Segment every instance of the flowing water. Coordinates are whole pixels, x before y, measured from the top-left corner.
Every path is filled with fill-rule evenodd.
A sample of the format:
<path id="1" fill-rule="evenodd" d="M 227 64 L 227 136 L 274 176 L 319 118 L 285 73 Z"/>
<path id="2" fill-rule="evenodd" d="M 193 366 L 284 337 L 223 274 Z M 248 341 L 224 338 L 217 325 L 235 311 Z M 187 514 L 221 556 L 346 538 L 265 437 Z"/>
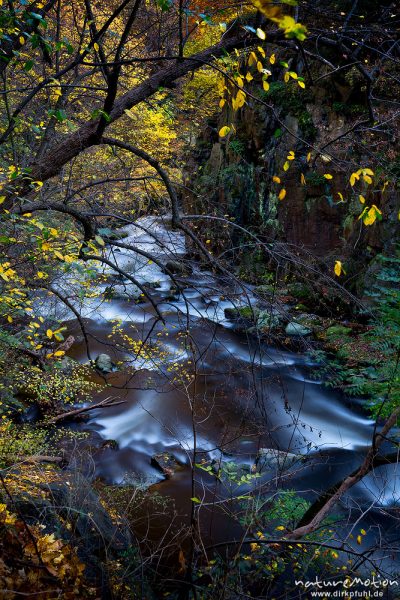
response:
<path id="1" fill-rule="evenodd" d="M 169 230 L 159 217 L 147 217 L 123 229 L 128 236 L 122 242 L 150 254 L 154 261 L 122 247 L 109 252 L 109 258 L 139 281 L 151 285 L 151 297 L 164 317 L 164 324 L 158 317 L 154 306 L 149 300 L 138 303 L 129 300 L 120 293 L 111 300 L 96 298 L 75 303 L 88 331 L 91 357 L 107 352 L 115 363 L 122 362 L 122 368 L 106 376 L 108 386 L 96 399 L 114 396 L 123 403 L 92 412 L 83 428 L 118 443 L 118 449 L 104 449 L 95 456 L 94 474 L 113 484 L 134 479 L 167 496 L 171 496 L 182 515 L 189 514 L 191 502 L 191 461 L 221 464 L 235 462 L 250 473 L 256 462 L 261 478 L 256 481 L 296 491 L 311 501 L 359 465 L 372 438 L 374 424 L 356 401 L 351 401 L 338 392 L 327 389 L 315 376 L 315 367 L 306 355 L 279 350 L 236 330 L 225 316 L 225 309 L 255 302 L 250 289 L 219 278 L 193 264 L 190 276 L 178 277 L 182 290 L 178 295 L 174 284 L 157 263 L 185 255 L 185 241 L 181 234 Z M 368 531 L 366 543 L 372 545 L 382 535 L 389 541 L 397 536 L 390 517 L 399 505 L 400 493 L 397 465 L 378 468 L 350 491 L 337 511 Z M 104 270 L 97 266 L 92 285 L 95 292 L 113 286 L 119 293 L 122 287 L 132 293 L 133 283 L 114 276 L 108 267 Z M 197 495 L 207 501 L 216 491 L 224 498 L 223 486 L 216 482 L 215 476 L 197 469 Z M 165 452 L 172 454 L 181 465 L 169 480 L 151 462 L 152 456 Z M 215 541 L 231 538 L 236 527 L 222 518 L 209 527 L 209 535 Z M 89 358 L 76 320 L 69 321 L 69 329 L 79 340 L 71 349 L 71 356 L 85 363 Z M 73 297 L 74 274 L 63 276 L 57 284 L 59 290 Z M 148 355 L 137 355 L 126 335 L 133 341 L 144 340 L 154 350 Z M 66 320 L 72 319 L 56 300 L 51 310 Z M 264 468 L 258 458 L 260 449 L 270 449 Z M 43 310 L 49 312 L 49 300 L 45 300 Z M 290 452 L 286 458 L 277 451 Z"/>

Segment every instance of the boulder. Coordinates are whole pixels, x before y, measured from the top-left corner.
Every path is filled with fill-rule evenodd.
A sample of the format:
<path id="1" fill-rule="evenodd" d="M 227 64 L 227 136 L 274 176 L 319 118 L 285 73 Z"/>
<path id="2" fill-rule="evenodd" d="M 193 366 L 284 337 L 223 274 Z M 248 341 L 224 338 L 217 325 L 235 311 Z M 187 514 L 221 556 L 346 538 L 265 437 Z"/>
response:
<path id="1" fill-rule="evenodd" d="M 288 469 L 295 463 L 303 460 L 303 456 L 288 452 L 284 451 L 277 450 L 269 448 L 260 448 L 258 454 L 256 462 L 260 469 L 271 468 L 276 469 Z"/>
<path id="2" fill-rule="evenodd" d="M 264 284 L 258 286 L 254 288 L 254 293 L 262 297 L 267 296 L 269 297 L 277 294 L 277 288 L 272 284 Z"/>
<path id="3" fill-rule="evenodd" d="M 168 452 L 165 452 L 155 455 L 151 458 L 151 464 L 162 472 L 167 478 L 171 478 L 174 474 L 177 469 L 180 465 L 174 456 Z"/>
<path id="4" fill-rule="evenodd" d="M 185 277 L 186 276 L 190 275 L 192 273 L 192 269 L 190 265 L 174 260 L 169 260 L 165 265 L 165 271 L 174 274 Z"/>
<path id="5" fill-rule="evenodd" d="M 109 286 L 106 288 L 104 293 L 106 298 L 111 299 L 130 301 L 131 300 L 136 300 L 140 298 L 143 292 L 133 283 L 129 282 L 130 283 L 118 284 Z"/>
<path id="6" fill-rule="evenodd" d="M 104 353 L 98 355 L 95 361 L 95 365 L 98 370 L 105 374 L 113 372 L 115 368 L 110 356 Z"/>
<path id="7" fill-rule="evenodd" d="M 312 334 L 312 330 L 305 326 L 295 322 L 289 322 L 286 327 L 285 330 L 285 334 L 289 336 L 300 336 L 304 337 Z"/>
<path id="8" fill-rule="evenodd" d="M 264 330 L 265 328 L 270 330 L 278 328 L 281 324 L 281 320 L 279 316 L 276 312 L 269 310 L 264 310 L 259 312 L 256 325 L 258 329 Z"/>
<path id="9" fill-rule="evenodd" d="M 253 321 L 257 318 L 259 313 L 259 309 L 247 305 L 240 307 L 225 308 L 224 313 L 226 319 L 233 321 Z"/>

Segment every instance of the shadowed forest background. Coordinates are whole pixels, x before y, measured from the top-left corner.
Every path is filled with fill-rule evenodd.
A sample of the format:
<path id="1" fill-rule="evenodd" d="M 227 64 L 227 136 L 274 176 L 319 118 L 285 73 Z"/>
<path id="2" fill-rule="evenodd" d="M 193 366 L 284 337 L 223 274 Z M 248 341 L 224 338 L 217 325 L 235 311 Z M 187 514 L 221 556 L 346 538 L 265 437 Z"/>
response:
<path id="1" fill-rule="evenodd" d="M 190 600 L 278 599 L 367 597 L 397 599 L 400 595 L 399 553 L 400 283 L 399 220 L 400 17 L 397 2 L 370 0 L 230 0 L 2 1 L 0 13 L 0 598 Z"/>

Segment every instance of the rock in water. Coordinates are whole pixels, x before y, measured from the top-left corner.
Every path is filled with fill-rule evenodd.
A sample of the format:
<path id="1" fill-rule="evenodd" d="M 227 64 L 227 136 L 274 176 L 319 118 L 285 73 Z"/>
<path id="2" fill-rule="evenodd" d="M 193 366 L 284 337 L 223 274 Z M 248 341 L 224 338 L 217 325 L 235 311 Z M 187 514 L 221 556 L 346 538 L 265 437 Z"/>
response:
<path id="1" fill-rule="evenodd" d="M 110 373 L 114 370 L 114 366 L 110 356 L 104 353 L 103 353 L 99 355 L 98 356 L 95 361 L 95 365 L 98 370 L 105 374 Z"/>
<path id="2" fill-rule="evenodd" d="M 171 478 L 179 466 L 178 462 L 173 455 L 167 452 L 163 452 L 163 453 L 155 455 L 151 458 L 151 464 L 155 467 L 162 471 L 167 478 Z"/>
<path id="3" fill-rule="evenodd" d="M 285 329 L 285 331 L 286 335 L 291 336 L 307 336 L 312 334 L 312 330 L 304 326 L 294 322 L 289 322 Z"/>
<path id="4" fill-rule="evenodd" d="M 183 276 L 187 276 L 191 274 L 192 270 L 192 268 L 188 265 L 181 262 L 180 261 L 170 260 L 165 265 L 165 270 L 177 275 Z"/>

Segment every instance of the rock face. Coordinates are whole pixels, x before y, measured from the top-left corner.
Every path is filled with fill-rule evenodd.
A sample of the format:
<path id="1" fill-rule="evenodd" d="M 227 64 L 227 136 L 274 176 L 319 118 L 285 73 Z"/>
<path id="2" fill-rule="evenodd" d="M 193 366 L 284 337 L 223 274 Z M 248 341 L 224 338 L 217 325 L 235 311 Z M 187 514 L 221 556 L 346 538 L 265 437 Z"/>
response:
<path id="1" fill-rule="evenodd" d="M 388 192 L 385 201 L 385 220 L 375 227 L 363 228 L 359 239 L 359 221 L 360 205 L 348 196 L 345 202 L 338 202 L 338 193 L 348 189 L 348 175 L 337 171 L 328 157 L 321 156 L 318 160 L 307 161 L 308 148 L 304 141 L 316 147 L 325 147 L 330 140 L 339 138 L 367 109 L 359 103 L 358 80 L 348 81 L 345 100 L 334 78 L 330 81 L 324 78 L 310 89 L 302 90 L 275 80 L 272 73 L 269 91 L 261 97 L 274 111 L 249 98 L 244 107 L 235 113 L 226 105 L 222 113 L 210 121 L 198 141 L 187 168 L 194 194 L 184 192 L 183 203 L 188 213 L 212 213 L 216 206 L 221 214 L 234 215 L 236 223 L 262 233 L 267 239 L 286 242 L 296 247 L 304 248 L 318 259 L 331 254 L 345 256 L 352 260 L 358 273 L 362 271 L 357 265 L 371 259 L 373 255 L 389 248 L 397 237 L 394 229 L 399 208 L 399 194 Z M 222 238 L 229 236 L 233 244 L 239 246 L 243 240 L 240 233 L 234 231 L 230 234 L 221 228 L 213 236 L 217 250 L 224 246 Z M 228 122 L 234 125 L 236 133 L 222 142 L 218 137 L 218 130 Z M 280 177 L 288 195 L 283 202 L 278 200 L 280 185 L 274 184 L 271 176 L 275 174 Z M 260 96 L 261 81 L 255 76 L 249 90 L 256 96 Z M 286 173 L 282 168 L 291 149 L 296 155 Z M 345 158 L 348 149 L 344 143 L 343 148 L 334 146 L 334 155 Z M 370 163 L 370 154 L 360 151 L 359 164 Z M 282 60 L 288 60 L 285 51 L 276 49 L 277 57 Z M 298 73 L 302 74 L 304 67 L 302 63 L 295 66 Z M 328 173 L 334 177 L 329 180 L 323 176 Z M 192 172 L 199 174 L 193 183 Z M 359 254 L 365 254 L 362 261 Z"/>
<path id="2" fill-rule="evenodd" d="M 110 356 L 104 353 L 102 353 L 96 358 L 95 363 L 96 368 L 103 373 L 106 374 L 113 372 L 115 368 Z"/>

